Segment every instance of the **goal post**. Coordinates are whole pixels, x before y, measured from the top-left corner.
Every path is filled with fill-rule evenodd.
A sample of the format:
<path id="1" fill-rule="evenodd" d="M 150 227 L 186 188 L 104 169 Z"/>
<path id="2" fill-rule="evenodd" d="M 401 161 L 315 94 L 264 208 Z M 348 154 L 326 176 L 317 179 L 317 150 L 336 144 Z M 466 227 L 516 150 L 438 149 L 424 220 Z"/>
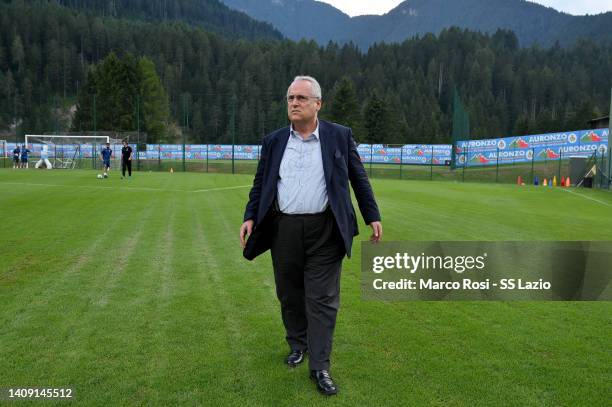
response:
<path id="1" fill-rule="evenodd" d="M 28 147 L 32 151 L 33 157 L 38 157 L 44 161 L 45 157 L 49 160 L 53 168 L 67 169 L 82 168 L 84 162 L 88 159 L 92 161 L 92 167 L 96 169 L 96 161 L 102 146 L 111 141 L 111 138 L 107 135 L 72 135 L 51 134 L 47 135 L 25 135 L 25 142 Z"/>
<path id="2" fill-rule="evenodd" d="M 7 163 L 9 156 L 7 140 L 0 140 L 0 157 L 3 163 L 1 167 L 5 167 L 9 164 Z"/>

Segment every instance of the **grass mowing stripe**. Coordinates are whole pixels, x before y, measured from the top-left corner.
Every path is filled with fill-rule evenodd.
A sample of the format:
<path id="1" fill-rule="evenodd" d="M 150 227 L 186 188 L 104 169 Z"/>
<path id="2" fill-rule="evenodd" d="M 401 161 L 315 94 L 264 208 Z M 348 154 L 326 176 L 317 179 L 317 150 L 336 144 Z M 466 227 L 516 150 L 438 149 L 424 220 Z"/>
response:
<path id="1" fill-rule="evenodd" d="M 215 313 L 216 305 L 210 294 L 210 288 L 198 269 L 203 260 L 199 253 L 200 244 L 197 240 L 192 217 L 186 200 L 175 200 L 178 211 L 174 220 L 175 224 L 173 235 L 176 240 L 172 244 L 174 251 L 171 262 L 172 266 L 169 282 L 172 286 L 168 300 L 159 311 L 160 324 L 157 328 L 159 338 L 155 352 L 166 353 L 165 370 L 152 372 L 151 382 L 156 390 L 157 398 L 160 405 L 173 405 L 190 400 L 204 400 L 207 389 L 216 389 L 215 363 L 222 339 L 216 333 L 216 327 L 220 322 L 220 316 Z"/>
<path id="2" fill-rule="evenodd" d="M 142 245 L 141 238 L 145 227 L 150 220 L 153 209 L 153 205 L 149 205 L 144 214 L 140 216 L 133 230 L 129 230 L 124 238 L 117 247 L 117 251 L 113 253 L 105 249 L 105 254 L 110 259 L 119 259 L 116 261 L 111 261 L 109 271 L 103 275 L 105 284 L 101 292 L 99 292 L 99 297 L 94 303 L 101 306 L 105 306 L 108 302 L 108 296 L 114 289 L 132 258 L 137 246 Z"/>
<path id="3" fill-rule="evenodd" d="M 166 289 L 168 282 L 168 269 L 159 266 L 165 264 L 169 266 L 172 256 L 166 257 L 164 252 L 151 252 L 156 246 L 168 245 L 167 237 L 172 233 L 170 227 L 174 226 L 173 199 L 169 199 L 159 203 L 146 221 L 146 226 L 139 240 L 138 249 L 131 258 L 123 273 L 119 274 L 119 279 L 112 297 L 113 303 L 132 311 L 123 317 L 129 336 L 124 356 L 135 362 L 125 372 L 125 382 L 131 385 L 125 387 L 122 399 L 146 400 L 158 400 L 161 387 L 156 385 L 159 376 L 166 377 L 167 371 L 167 354 L 163 347 L 163 338 L 167 330 L 164 324 L 167 319 L 166 308 L 170 299 L 162 297 L 162 292 L 171 293 Z"/>
<path id="4" fill-rule="evenodd" d="M 213 297 L 216 304 L 216 312 L 220 314 L 221 324 L 215 329 L 223 330 L 225 338 L 225 347 L 224 363 L 230 363 L 234 366 L 231 370 L 241 372 L 252 356 L 250 351 L 240 346 L 242 336 L 238 318 L 239 314 L 235 312 L 234 305 L 226 290 L 226 282 L 218 271 L 226 269 L 225 264 L 218 264 L 217 258 L 225 262 L 226 258 L 216 256 L 217 252 L 213 248 L 210 237 L 213 231 L 216 239 L 227 234 L 226 230 L 210 225 L 210 218 L 207 219 L 210 226 L 206 231 L 203 226 L 202 215 L 203 211 L 196 208 L 196 199 L 189 199 L 196 239 L 201 246 L 202 259 L 204 259 L 205 269 L 199 269 L 198 272 L 206 274 L 210 280 L 209 292 Z M 220 387 L 226 392 L 232 391 L 235 398 L 242 386 L 240 374 L 232 374 L 228 376 L 219 372 L 217 379 L 221 380 Z M 207 199 L 197 201 L 209 206 Z M 242 400 L 245 404 L 249 400 Z"/>
<path id="5" fill-rule="evenodd" d="M 150 353 L 150 357 L 147 364 L 147 388 L 149 395 L 146 399 L 159 401 L 163 395 L 159 392 L 164 390 L 161 385 L 168 375 L 169 358 L 165 348 L 168 343 L 169 323 L 173 316 L 169 311 L 170 304 L 173 293 L 173 261 L 175 246 L 175 229 L 176 225 L 175 214 L 175 202 L 171 199 L 164 217 L 167 223 L 162 238 L 157 240 L 156 255 L 148 266 L 154 269 L 158 266 L 159 282 L 159 289 L 152 293 L 156 298 L 154 309 L 154 321 L 151 325 L 150 339 L 152 343 Z"/>
<path id="6" fill-rule="evenodd" d="M 89 382 L 87 377 L 75 379 L 81 391 L 81 396 L 91 403 L 115 404 L 122 400 L 135 400 L 145 396 L 144 374 L 147 357 L 146 353 L 148 337 L 147 328 L 154 314 L 155 309 L 150 302 L 155 301 L 154 292 L 155 275 L 153 269 L 140 267 L 148 252 L 145 248 L 160 238 L 160 228 L 164 222 L 154 220 L 164 218 L 160 207 L 150 201 L 133 230 L 131 222 L 122 239 L 116 239 L 115 244 L 106 251 L 109 260 L 115 260 L 100 267 L 97 275 L 84 296 L 89 304 L 88 312 L 81 320 L 81 340 L 73 345 L 79 356 L 74 362 L 83 370 L 90 372 L 98 379 L 94 382 Z M 69 369 L 65 375 L 72 374 Z"/>

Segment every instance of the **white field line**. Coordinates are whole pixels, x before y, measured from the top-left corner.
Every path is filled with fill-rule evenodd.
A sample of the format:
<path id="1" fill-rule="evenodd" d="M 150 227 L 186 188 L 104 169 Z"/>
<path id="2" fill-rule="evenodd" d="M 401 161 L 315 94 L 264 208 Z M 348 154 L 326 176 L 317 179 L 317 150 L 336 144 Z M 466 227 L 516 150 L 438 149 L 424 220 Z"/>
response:
<path id="1" fill-rule="evenodd" d="M 607 202 L 596 199 L 580 193 L 575 192 L 569 189 L 560 189 L 563 191 L 582 197 L 589 200 L 594 201 L 603 205 L 612 207 L 612 204 L 611 204 Z"/>
<path id="2" fill-rule="evenodd" d="M 103 189 L 122 190 L 127 191 L 131 190 L 148 191 L 173 192 L 179 192 L 196 193 L 220 191 L 251 187 L 251 185 L 246 185 L 227 187 L 210 188 L 206 189 L 193 190 L 171 189 L 143 187 L 122 187 L 104 186 L 82 185 L 53 184 L 43 183 L 8 182 L 7 182 L 0 182 L 0 185 L 21 185 L 32 186 L 55 187 L 77 188 L 96 189 Z"/>

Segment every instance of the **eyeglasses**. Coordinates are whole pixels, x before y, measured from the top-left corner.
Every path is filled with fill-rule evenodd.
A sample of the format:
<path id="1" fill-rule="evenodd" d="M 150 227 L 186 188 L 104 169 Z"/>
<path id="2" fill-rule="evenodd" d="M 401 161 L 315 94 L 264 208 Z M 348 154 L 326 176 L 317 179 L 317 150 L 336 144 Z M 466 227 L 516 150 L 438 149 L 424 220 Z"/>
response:
<path id="1" fill-rule="evenodd" d="M 310 99 L 314 99 L 318 100 L 319 98 L 317 97 L 301 95 L 288 95 L 286 99 L 287 99 L 287 103 L 291 103 L 297 100 L 297 102 L 301 104 L 306 102 Z"/>

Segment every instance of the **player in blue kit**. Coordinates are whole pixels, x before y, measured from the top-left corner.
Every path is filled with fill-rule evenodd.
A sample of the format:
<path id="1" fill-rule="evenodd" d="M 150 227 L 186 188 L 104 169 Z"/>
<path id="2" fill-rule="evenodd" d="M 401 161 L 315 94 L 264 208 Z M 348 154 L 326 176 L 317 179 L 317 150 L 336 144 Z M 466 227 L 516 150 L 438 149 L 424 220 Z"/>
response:
<path id="1" fill-rule="evenodd" d="M 110 147 L 110 143 L 106 143 L 106 147 L 101 151 L 100 155 L 103 162 L 104 172 L 104 178 L 108 177 L 108 172 L 110 169 L 110 162 L 112 155 L 112 150 Z"/>
<path id="2" fill-rule="evenodd" d="M 13 168 L 15 169 L 20 167 L 20 163 L 19 165 L 21 152 L 19 145 L 16 145 L 16 147 L 13 151 L 13 158 L 14 164 Z"/>
<path id="3" fill-rule="evenodd" d="M 25 144 L 22 146 L 21 153 L 21 168 L 25 168 L 25 169 L 29 168 L 28 165 L 28 155 L 30 151 Z"/>

